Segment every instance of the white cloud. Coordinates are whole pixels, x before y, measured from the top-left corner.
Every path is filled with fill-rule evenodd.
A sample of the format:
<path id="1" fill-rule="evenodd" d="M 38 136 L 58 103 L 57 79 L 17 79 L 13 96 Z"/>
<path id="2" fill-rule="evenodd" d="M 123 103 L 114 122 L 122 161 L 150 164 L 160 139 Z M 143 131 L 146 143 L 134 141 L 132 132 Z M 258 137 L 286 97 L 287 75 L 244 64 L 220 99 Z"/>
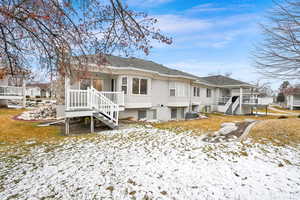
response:
<path id="1" fill-rule="evenodd" d="M 222 7 L 215 7 L 214 4 L 210 3 L 206 3 L 208 4 L 201 4 L 193 7 L 185 11 L 188 13 L 193 13 L 204 12 L 208 12 L 223 11 L 228 10 L 228 8 Z"/>
<path id="2" fill-rule="evenodd" d="M 126 2 L 129 6 L 142 7 L 153 7 L 173 1 L 174 0 L 127 0 Z"/>
<path id="3" fill-rule="evenodd" d="M 235 15 L 227 17 L 219 18 L 214 17 L 212 18 L 205 19 L 190 17 L 179 15 L 159 15 L 154 17 L 158 19 L 157 27 L 161 29 L 165 34 L 170 34 L 174 39 L 173 47 L 175 48 L 198 47 L 221 48 L 225 47 L 237 38 L 243 35 L 248 35 L 257 32 L 257 26 L 255 21 L 252 20 L 256 17 L 251 14 L 245 14 L 243 15 Z M 159 48 L 164 46 L 155 44 L 157 45 L 154 46 Z"/>
<path id="4" fill-rule="evenodd" d="M 255 72 L 254 68 L 251 67 L 249 63 L 245 62 L 242 63 L 236 62 L 231 63 L 227 62 L 209 62 L 201 60 L 191 59 L 190 60 L 186 60 L 174 63 L 166 63 L 166 66 L 169 66 L 174 68 L 180 70 L 199 76 L 204 76 L 229 73 L 232 73 L 231 77 L 242 81 L 248 82 L 252 82 L 257 80 L 259 75 Z"/>
<path id="5" fill-rule="evenodd" d="M 157 26 L 163 31 L 167 33 L 185 33 L 199 31 L 208 29 L 213 25 L 208 20 L 204 20 L 195 18 L 190 18 L 179 15 L 160 15 L 154 17 L 158 19 L 158 21 Z"/>

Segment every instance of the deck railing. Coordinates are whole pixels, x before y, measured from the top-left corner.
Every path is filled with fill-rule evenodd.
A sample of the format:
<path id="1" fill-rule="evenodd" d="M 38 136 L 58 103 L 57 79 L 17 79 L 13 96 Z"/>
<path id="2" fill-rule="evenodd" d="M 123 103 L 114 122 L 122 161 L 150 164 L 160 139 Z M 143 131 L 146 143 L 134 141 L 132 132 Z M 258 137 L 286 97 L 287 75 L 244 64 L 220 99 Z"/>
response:
<path id="1" fill-rule="evenodd" d="M 124 105 L 124 93 L 122 92 L 105 92 L 97 91 L 97 90 L 93 88 L 89 88 L 86 90 L 80 90 L 68 89 L 66 93 L 66 100 L 65 104 L 66 108 L 67 111 L 90 110 L 94 110 L 98 112 L 100 112 L 111 120 L 117 125 L 118 123 L 118 117 L 119 107 L 120 105 Z"/>
<path id="2" fill-rule="evenodd" d="M 104 91 L 99 92 L 105 96 L 105 97 L 109 99 L 114 103 L 120 105 L 122 105 L 123 107 L 124 103 L 124 94 L 123 90 L 122 92 L 116 92 Z"/>
<path id="3" fill-rule="evenodd" d="M 232 98 L 229 96 L 223 96 L 225 97 L 220 97 L 218 100 L 218 105 L 226 105 L 226 103 Z"/>
<path id="4" fill-rule="evenodd" d="M 66 100 L 67 98 L 66 105 L 66 109 L 69 110 L 89 109 L 91 108 L 88 98 L 88 90 L 79 90 L 69 89 L 66 95 L 67 95 Z"/>
<path id="5" fill-rule="evenodd" d="M 23 87 L 7 86 L 0 86 L 0 96 L 23 96 Z"/>
<path id="6" fill-rule="evenodd" d="M 293 105 L 298 105 L 296 106 L 300 105 L 300 100 L 294 100 L 293 103 Z"/>

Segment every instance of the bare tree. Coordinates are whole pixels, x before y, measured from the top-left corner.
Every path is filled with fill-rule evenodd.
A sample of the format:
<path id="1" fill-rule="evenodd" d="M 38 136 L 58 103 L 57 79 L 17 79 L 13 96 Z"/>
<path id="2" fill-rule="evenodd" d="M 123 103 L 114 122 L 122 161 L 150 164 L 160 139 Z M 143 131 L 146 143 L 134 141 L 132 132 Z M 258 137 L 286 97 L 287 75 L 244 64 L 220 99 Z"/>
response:
<path id="1" fill-rule="evenodd" d="M 261 25 L 263 33 L 263 41 L 257 45 L 256 50 L 254 54 L 255 61 L 255 65 L 259 72 L 269 77 L 275 78 L 286 79 L 300 79 L 300 0 L 285 0 L 279 3 L 274 0 L 275 6 L 268 14 L 265 23 Z"/>
<path id="2" fill-rule="evenodd" d="M 10 67 L 13 74 L 13 68 L 26 67 L 32 68 L 38 64 L 49 72 L 53 72 L 60 70 L 67 72 L 69 71 L 71 58 L 85 58 L 78 60 L 81 63 L 87 62 L 87 54 L 108 54 L 116 52 L 128 55 L 137 50 L 140 50 L 148 54 L 151 47 L 151 41 L 156 40 L 168 44 L 172 43 L 171 39 L 165 36 L 154 26 L 156 19 L 149 17 L 146 13 L 135 12 L 131 10 L 119 0 L 90 0 L 86 1 L 74 0 L 1 0 L 0 11 L 0 59 Z M 63 66 L 61 70 L 58 66 Z M 99 62 L 102 62 L 99 56 Z"/>
<path id="3" fill-rule="evenodd" d="M 274 94 L 274 91 L 272 90 L 270 82 L 263 82 L 259 80 L 255 81 L 257 82 L 253 82 L 253 85 L 257 86 L 255 88 L 256 92 L 258 92 L 260 97 L 271 96 L 275 95 Z"/>

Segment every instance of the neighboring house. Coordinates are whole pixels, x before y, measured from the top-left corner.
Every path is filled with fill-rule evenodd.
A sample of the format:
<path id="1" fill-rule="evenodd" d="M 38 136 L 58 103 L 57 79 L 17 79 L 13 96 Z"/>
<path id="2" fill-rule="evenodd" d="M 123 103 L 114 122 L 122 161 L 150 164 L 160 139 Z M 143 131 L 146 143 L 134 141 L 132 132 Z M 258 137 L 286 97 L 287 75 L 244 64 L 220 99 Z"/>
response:
<path id="1" fill-rule="evenodd" d="M 257 102 L 259 103 L 257 104 L 269 105 L 273 103 L 274 103 L 274 97 L 272 96 L 258 96 Z"/>
<path id="2" fill-rule="evenodd" d="M 28 73 L 25 71 L 20 71 L 18 70 L 14 71 L 14 75 L 11 74 L 9 69 L 4 67 L 0 67 L 0 107 L 7 107 L 8 103 L 8 100 L 23 100 L 23 106 L 25 106 L 26 99 L 25 98 L 25 88 L 24 73 Z"/>
<path id="3" fill-rule="evenodd" d="M 289 109 L 293 110 L 296 109 L 300 109 L 300 85 L 295 85 L 294 87 L 290 87 L 284 90 L 286 91 L 284 91 L 285 97 L 286 105 Z"/>
<path id="4" fill-rule="evenodd" d="M 115 56 L 106 56 L 107 63 L 105 67 L 101 67 L 93 62 L 89 63 L 86 69 L 88 73 L 77 70 L 77 76 L 70 78 L 65 76 L 65 105 L 59 105 L 57 110 L 58 116 L 66 118 L 68 131 L 68 120 L 73 117 L 91 116 L 92 124 L 94 117 L 100 120 L 112 128 L 118 125 L 118 118 L 132 118 L 136 120 L 161 120 L 165 121 L 170 120 L 184 119 L 187 112 L 194 111 L 215 111 L 230 114 L 247 114 L 251 112 L 251 107 L 257 104 L 257 94 L 253 93 L 254 86 L 250 84 L 230 78 L 222 76 L 199 77 L 152 62 L 136 58 L 123 58 Z M 78 74 L 85 74 L 84 78 L 80 78 Z"/>
<path id="5" fill-rule="evenodd" d="M 43 98 L 49 98 L 51 94 L 51 90 L 50 83 L 30 83 L 26 85 L 26 96 L 28 96 L 32 98 L 38 97 Z"/>

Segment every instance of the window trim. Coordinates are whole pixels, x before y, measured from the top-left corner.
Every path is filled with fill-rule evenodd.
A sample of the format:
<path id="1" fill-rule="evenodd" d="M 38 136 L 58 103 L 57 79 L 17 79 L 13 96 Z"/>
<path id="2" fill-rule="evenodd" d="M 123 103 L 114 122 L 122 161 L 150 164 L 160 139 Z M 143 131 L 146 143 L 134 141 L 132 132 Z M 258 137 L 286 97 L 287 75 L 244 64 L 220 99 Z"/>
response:
<path id="1" fill-rule="evenodd" d="M 126 87 L 126 91 L 124 91 L 124 94 L 127 95 L 128 93 L 128 77 L 126 76 L 122 76 L 121 79 L 121 91 L 123 91 L 122 87 L 125 86 Z M 123 84 L 123 78 L 126 78 L 126 84 Z"/>
<path id="2" fill-rule="evenodd" d="M 131 80 L 132 84 L 131 82 L 131 95 L 138 95 L 145 96 L 149 95 L 149 87 L 150 83 L 149 85 L 149 80 L 148 78 L 132 77 Z M 138 93 L 133 93 L 133 79 L 137 79 L 139 80 L 139 84 Z M 146 94 L 141 94 L 141 81 L 142 79 L 146 80 L 147 85 L 146 90 Z"/>
<path id="3" fill-rule="evenodd" d="M 206 96 L 207 98 L 211 98 L 212 96 L 212 90 L 210 88 L 206 88 Z M 208 92 L 209 91 L 211 92 Z"/>
<path id="4" fill-rule="evenodd" d="M 193 96 L 196 97 L 200 97 L 200 87 L 193 86 Z"/>

